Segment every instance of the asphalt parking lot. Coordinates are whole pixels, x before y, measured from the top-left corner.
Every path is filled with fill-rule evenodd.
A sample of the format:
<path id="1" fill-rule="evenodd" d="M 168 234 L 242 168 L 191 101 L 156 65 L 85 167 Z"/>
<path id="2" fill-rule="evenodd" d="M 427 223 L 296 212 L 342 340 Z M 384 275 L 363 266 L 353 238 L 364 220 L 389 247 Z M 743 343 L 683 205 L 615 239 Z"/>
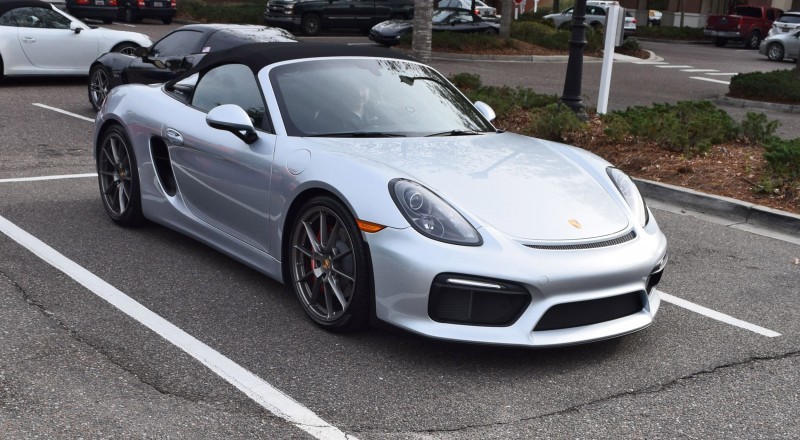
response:
<path id="1" fill-rule="evenodd" d="M 582 346 L 537 350 L 445 343 L 380 328 L 345 336 L 327 333 L 308 322 L 292 294 L 283 286 L 201 244 L 157 225 L 123 230 L 109 222 L 100 203 L 91 150 L 93 112 L 86 97 L 86 78 L 13 80 L 0 89 L 0 343 L 0 438 L 134 438 L 360 438 L 364 439 L 491 438 L 796 438 L 800 428 L 800 322 L 800 243 L 743 231 L 675 205 L 655 203 L 654 213 L 669 241 L 670 261 L 659 289 L 667 294 L 652 327 L 624 338 Z M 163 32 L 164 26 L 145 25 L 146 32 Z"/>

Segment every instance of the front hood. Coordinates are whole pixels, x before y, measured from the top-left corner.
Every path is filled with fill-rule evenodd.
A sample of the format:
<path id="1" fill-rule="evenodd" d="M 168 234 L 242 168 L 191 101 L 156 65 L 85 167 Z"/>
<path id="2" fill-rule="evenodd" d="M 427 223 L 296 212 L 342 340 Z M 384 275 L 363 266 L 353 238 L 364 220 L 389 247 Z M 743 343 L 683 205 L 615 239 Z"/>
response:
<path id="1" fill-rule="evenodd" d="M 363 140 L 314 139 L 322 143 L 331 144 L 383 164 L 396 172 L 396 177 L 406 177 L 427 186 L 441 197 L 480 222 L 521 240 L 544 241 L 586 240 L 612 235 L 628 228 L 629 221 L 626 213 L 609 191 L 615 191 L 602 166 L 591 173 L 578 162 L 582 155 L 568 146 L 512 134 L 507 133 L 476 136 L 419 139 Z M 602 184 L 596 179 L 605 179 Z"/>
<path id="2" fill-rule="evenodd" d="M 373 30 L 390 35 L 394 35 L 408 31 L 412 26 L 412 22 L 408 20 L 390 20 L 379 23 L 373 27 Z"/>
<path id="3" fill-rule="evenodd" d="M 100 33 L 104 39 L 118 41 L 129 41 L 134 42 L 143 47 L 148 47 L 152 45 L 152 40 L 147 36 L 141 33 L 126 31 L 121 31 L 103 28 L 98 28 L 93 30 Z"/>

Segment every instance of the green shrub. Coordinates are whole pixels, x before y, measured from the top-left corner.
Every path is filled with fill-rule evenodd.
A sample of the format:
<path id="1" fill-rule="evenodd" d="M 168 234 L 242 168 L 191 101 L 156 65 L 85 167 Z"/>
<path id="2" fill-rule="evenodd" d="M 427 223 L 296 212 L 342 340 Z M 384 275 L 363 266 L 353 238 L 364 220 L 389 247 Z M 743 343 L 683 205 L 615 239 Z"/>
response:
<path id="1" fill-rule="evenodd" d="M 479 48 L 483 50 L 492 49 L 500 49 L 513 47 L 513 41 L 500 38 L 492 34 L 468 34 L 453 32 L 432 32 L 432 50 L 450 52 L 454 51 L 459 52 L 464 51 L 469 48 Z"/>
<path id="2" fill-rule="evenodd" d="M 642 50 L 640 45 L 637 39 L 632 37 L 624 38 L 623 44 L 618 48 L 617 48 L 616 52 L 625 53 L 634 53 L 638 52 Z"/>
<path id="3" fill-rule="evenodd" d="M 713 144 L 734 140 L 737 136 L 739 131 L 736 123 L 726 112 L 715 107 L 709 101 L 682 101 L 674 105 L 670 104 L 655 104 L 651 107 L 637 106 L 614 114 L 625 119 L 628 125 L 630 134 L 654 141 L 660 144 L 663 148 L 690 156 L 705 153 Z M 624 129 L 624 125 L 617 120 L 614 128 L 618 131 L 613 135 L 620 137 L 619 131 Z"/>
<path id="4" fill-rule="evenodd" d="M 765 183 L 765 187 L 770 188 L 784 188 L 791 195 L 796 195 L 797 189 L 800 184 L 800 138 L 789 140 L 783 140 L 776 137 L 773 137 L 764 144 L 765 151 L 763 155 L 767 163 L 767 172 L 769 175 Z"/>
<path id="5" fill-rule="evenodd" d="M 631 133 L 631 126 L 626 117 L 618 113 L 611 113 L 600 116 L 603 122 L 603 130 L 609 141 L 619 143 L 625 140 L 625 136 Z"/>
<path id="6" fill-rule="evenodd" d="M 739 98 L 791 104 L 800 104 L 800 79 L 794 77 L 794 73 L 791 68 L 786 70 L 777 70 L 770 72 L 763 72 L 741 73 L 733 76 L 730 83 L 728 96 Z"/>
<path id="7" fill-rule="evenodd" d="M 512 38 L 549 49 L 560 50 L 568 50 L 571 34 L 571 30 L 556 30 L 549 22 L 529 21 L 516 21 L 512 23 L 511 34 Z M 600 51 L 603 47 L 603 33 L 590 27 L 586 29 L 586 36 L 587 44 L 584 51 L 590 53 Z"/>
<path id="8" fill-rule="evenodd" d="M 239 3 L 209 3 L 204 0 L 182 0 L 178 2 L 178 11 L 181 16 L 194 20 L 218 23 L 258 24 L 262 24 L 265 5 L 263 2 L 247 1 L 243 1 Z"/>
<path id="9" fill-rule="evenodd" d="M 779 126 L 780 122 L 776 120 L 768 121 L 767 116 L 763 113 L 748 112 L 745 119 L 740 124 L 741 137 L 745 140 L 754 144 L 760 145 L 771 139 Z"/>
<path id="10" fill-rule="evenodd" d="M 481 86 L 481 80 L 480 75 L 476 74 L 468 73 L 458 73 L 451 77 L 450 80 L 454 85 L 463 91 L 471 91 L 478 90 Z"/>
<path id="11" fill-rule="evenodd" d="M 550 104 L 542 108 L 533 111 L 531 121 L 531 136 L 554 141 L 564 142 L 569 140 L 569 135 L 584 128 L 586 124 L 577 117 L 574 111 L 565 105 L 560 103 L 556 104 Z"/>

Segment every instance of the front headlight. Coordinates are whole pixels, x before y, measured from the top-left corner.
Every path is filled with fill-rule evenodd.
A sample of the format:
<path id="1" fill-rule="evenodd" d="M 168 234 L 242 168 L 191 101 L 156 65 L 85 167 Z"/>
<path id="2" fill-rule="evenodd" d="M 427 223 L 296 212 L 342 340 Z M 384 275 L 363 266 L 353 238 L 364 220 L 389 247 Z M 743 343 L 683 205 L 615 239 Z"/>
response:
<path id="1" fill-rule="evenodd" d="M 482 244 L 482 240 L 476 229 L 459 213 L 442 199 L 426 188 L 415 182 L 402 179 L 393 179 L 389 185 L 390 194 L 403 215 L 418 232 L 432 239 L 453 244 L 473 246 L 478 246 Z"/>
<path id="2" fill-rule="evenodd" d="M 642 227 L 646 226 L 649 220 L 649 213 L 645 202 L 638 189 L 632 179 L 623 172 L 616 168 L 608 167 L 607 173 L 623 197 Z"/>

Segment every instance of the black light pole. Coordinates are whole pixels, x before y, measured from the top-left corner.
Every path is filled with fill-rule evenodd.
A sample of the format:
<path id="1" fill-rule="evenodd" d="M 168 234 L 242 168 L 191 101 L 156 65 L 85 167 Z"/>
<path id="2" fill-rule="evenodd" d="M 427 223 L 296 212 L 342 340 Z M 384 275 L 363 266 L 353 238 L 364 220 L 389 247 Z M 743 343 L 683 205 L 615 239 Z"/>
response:
<path id="1" fill-rule="evenodd" d="M 571 38 L 569 42 L 570 46 L 566 76 L 563 94 L 561 100 L 564 104 L 570 107 L 579 117 L 586 117 L 581 95 L 582 79 L 582 69 L 584 48 L 587 42 L 585 31 L 586 27 L 585 20 L 586 0 L 577 0 L 573 8 L 572 23 L 572 31 Z"/>

